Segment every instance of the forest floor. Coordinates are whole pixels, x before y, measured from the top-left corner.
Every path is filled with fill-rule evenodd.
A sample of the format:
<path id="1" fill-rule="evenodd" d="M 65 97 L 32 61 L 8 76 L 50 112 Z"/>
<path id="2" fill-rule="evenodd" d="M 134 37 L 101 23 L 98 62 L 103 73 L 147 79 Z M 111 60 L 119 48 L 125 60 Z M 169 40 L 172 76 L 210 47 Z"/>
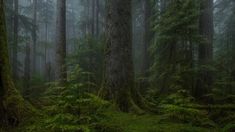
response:
<path id="1" fill-rule="evenodd" d="M 123 131 L 126 132 L 210 132 L 210 131 L 214 132 L 219 131 L 214 128 L 208 128 L 196 127 L 189 124 L 178 123 L 169 121 L 170 122 L 163 122 L 161 121 L 164 116 L 160 115 L 151 114 L 141 115 L 130 114 L 117 112 L 113 113 L 107 113 L 108 116 L 112 118 L 102 121 L 102 124 L 112 124 L 118 126 L 120 126 Z"/>
<path id="2" fill-rule="evenodd" d="M 83 132 L 231 132 L 229 131 L 223 131 L 222 129 L 216 128 L 206 128 L 194 126 L 191 124 L 184 123 L 180 123 L 169 121 L 161 121 L 164 116 L 160 115 L 151 114 L 137 115 L 128 113 L 114 112 L 108 112 L 110 113 L 105 113 L 107 117 L 107 118 L 100 120 L 99 123 L 100 127 L 98 131 L 94 130 L 89 131 L 80 131 Z M 24 129 L 19 128 L 12 130 L 6 132 L 28 132 Z M 44 131 L 41 128 L 40 132 L 55 132 L 53 131 Z M 22 126 L 25 127 L 29 127 L 27 126 Z M 29 132 L 31 132 L 32 132 L 30 129 Z M 71 132 L 69 131 L 64 131 L 67 132 Z"/>
<path id="3" fill-rule="evenodd" d="M 235 105 L 234 101 L 235 96 L 230 97 L 222 100 L 225 103 L 207 105 L 209 104 L 200 104 L 192 100 L 192 97 L 184 92 L 180 91 L 162 98 L 159 95 L 155 100 L 155 105 L 152 105 L 156 111 L 153 113 L 147 110 L 143 113 L 140 114 L 120 112 L 111 102 L 103 100 L 95 95 L 89 93 L 81 95 L 77 95 L 76 88 L 70 86 L 63 92 L 57 91 L 58 87 L 49 89 L 64 94 L 55 94 L 49 93 L 49 95 L 38 97 L 30 101 L 35 111 L 34 115 L 33 115 L 24 119 L 17 129 L 5 131 L 8 132 L 235 132 Z"/>
<path id="4" fill-rule="evenodd" d="M 85 129 L 80 131 L 66 130 L 62 132 L 233 132 L 234 128 L 234 127 L 228 131 L 223 128 L 220 128 L 218 124 L 214 127 L 208 126 L 197 126 L 196 124 L 190 123 L 189 124 L 190 121 L 183 122 L 172 119 L 167 119 L 166 115 L 162 115 L 151 113 L 147 113 L 139 115 L 132 113 L 124 113 L 119 111 L 113 110 L 108 110 L 103 113 L 102 112 L 104 118 L 98 118 L 100 119 L 96 122 L 89 124 L 86 125 L 95 129 Z M 43 127 L 45 127 L 38 124 L 37 124 L 41 119 L 37 120 L 37 118 L 33 117 L 33 122 L 37 122 L 37 123 L 33 125 L 28 122 L 28 123 L 20 127 L 22 127 L 23 128 L 18 128 L 11 131 L 7 131 L 7 132 L 58 132 L 53 130 L 51 131 L 46 130 L 44 131 Z M 55 125 L 57 124 L 53 124 L 55 120 L 51 119 L 47 119 L 49 120 L 53 120 L 53 122 L 49 125 Z M 39 125 L 40 129 L 37 130 L 33 128 L 39 127 L 34 125 Z M 59 126 L 54 126 L 57 127 Z"/>

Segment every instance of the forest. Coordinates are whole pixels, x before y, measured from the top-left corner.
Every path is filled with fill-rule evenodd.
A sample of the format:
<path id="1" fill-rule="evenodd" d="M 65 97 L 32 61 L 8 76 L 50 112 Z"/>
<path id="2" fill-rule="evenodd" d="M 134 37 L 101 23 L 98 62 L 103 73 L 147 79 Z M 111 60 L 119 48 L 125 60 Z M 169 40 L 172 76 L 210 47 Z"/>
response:
<path id="1" fill-rule="evenodd" d="M 0 0 L 0 132 L 235 132 L 235 0 L 230 0 Z"/>

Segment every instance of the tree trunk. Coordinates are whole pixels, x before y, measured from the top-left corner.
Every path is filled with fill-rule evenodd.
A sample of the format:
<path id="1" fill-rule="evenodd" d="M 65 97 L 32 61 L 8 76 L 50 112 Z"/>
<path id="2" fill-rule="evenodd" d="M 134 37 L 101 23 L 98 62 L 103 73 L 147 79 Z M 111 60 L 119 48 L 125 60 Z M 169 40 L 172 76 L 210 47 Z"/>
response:
<path id="1" fill-rule="evenodd" d="M 141 73 L 143 77 L 147 77 L 147 73 L 149 68 L 149 59 L 148 48 L 150 44 L 151 40 L 151 34 L 150 30 L 151 28 L 150 23 L 151 19 L 150 21 L 151 15 L 151 7 L 150 3 L 151 4 L 149 0 L 145 0 L 143 1 L 144 11 L 144 36 L 143 41 L 144 39 L 143 48 L 143 57 L 141 69 Z"/>
<path id="2" fill-rule="evenodd" d="M 44 73 L 46 81 L 48 81 L 47 78 L 48 73 L 47 72 L 47 53 L 48 39 L 48 24 L 46 21 L 45 26 L 45 43 L 44 47 L 45 45 L 44 50 L 44 70 L 45 68 Z"/>
<path id="3" fill-rule="evenodd" d="M 200 68 L 199 77 L 196 88 L 194 92 L 194 95 L 197 97 L 203 96 L 203 95 L 208 93 L 211 89 L 213 81 L 212 76 L 212 75 L 209 69 L 203 67 L 207 66 L 206 67 L 210 66 L 213 58 L 213 0 L 202 0 L 200 7 L 201 12 L 199 20 L 199 29 L 200 35 L 201 35 L 203 40 L 202 41 L 199 45 L 198 58 Z"/>
<path id="4" fill-rule="evenodd" d="M 161 14 L 164 13 L 170 0 L 160 0 L 160 10 Z"/>
<path id="5" fill-rule="evenodd" d="M 92 18 L 91 22 L 92 20 L 91 25 L 91 34 L 93 38 L 95 34 L 95 0 L 92 0 Z"/>
<path id="6" fill-rule="evenodd" d="M 66 0 L 57 0 L 57 15 L 56 32 L 56 41 L 57 47 L 56 56 L 57 54 L 56 61 L 57 65 L 56 72 L 56 78 L 61 84 L 65 84 L 67 80 L 67 76 L 66 61 L 65 62 L 66 56 Z"/>
<path id="7" fill-rule="evenodd" d="M 8 31 L 8 32 L 7 36 L 8 34 L 8 38 L 9 42 L 8 40 L 10 46 L 9 47 L 9 58 L 10 58 L 9 60 L 11 65 L 13 65 L 12 61 L 13 59 L 13 52 L 12 50 L 14 49 L 12 49 L 14 41 L 13 42 L 14 29 L 13 31 L 14 25 L 14 17 L 13 13 L 10 13 L 9 16 L 9 20 L 7 22 L 9 23 L 8 28 L 9 26 Z M 14 9 L 14 1 L 12 0 L 8 0 L 6 3 L 6 4 L 9 8 L 9 9 L 13 11 Z"/>
<path id="8" fill-rule="evenodd" d="M 24 89 L 24 93 L 27 97 L 30 93 L 29 92 L 30 83 L 29 85 L 30 77 L 30 42 L 27 42 L 26 45 L 25 52 L 26 50 L 25 61 L 24 76 L 24 82 L 25 86 Z"/>
<path id="9" fill-rule="evenodd" d="M 14 79 L 17 79 L 18 77 L 18 58 L 17 60 L 18 56 L 18 26 L 19 22 L 18 15 L 19 11 L 18 13 L 18 0 L 14 0 L 14 36 L 13 34 L 14 38 L 13 51 L 13 61 L 12 59 L 13 63 L 13 75 Z"/>
<path id="10" fill-rule="evenodd" d="M 119 107 L 121 111 L 128 112 L 132 106 L 131 90 L 133 89 L 134 78 L 133 73 L 132 50 L 132 27 L 131 22 L 132 24 L 131 11 L 131 0 L 107 0 L 107 9 L 106 24 L 107 22 L 106 29 L 106 35 L 107 39 L 106 43 L 105 62 L 105 73 L 103 94 L 109 99 L 113 101 Z"/>
<path id="11" fill-rule="evenodd" d="M 13 80 L 11 76 L 8 51 L 7 42 L 6 28 L 5 19 L 4 5 L 3 0 L 0 0 L 0 122 L 2 122 L 6 123 L 10 125 L 14 125 L 14 126 L 18 124 L 20 117 L 20 115 L 23 115 L 23 111 L 24 105 L 21 103 L 25 102 L 16 89 L 14 85 Z"/>
<path id="12" fill-rule="evenodd" d="M 86 17 L 87 21 L 85 25 L 86 25 L 86 35 L 89 35 L 91 32 L 91 27 L 90 14 L 90 1 L 88 0 L 86 4 L 87 4 L 86 9 L 86 14 L 87 16 Z"/>
<path id="13" fill-rule="evenodd" d="M 33 29 L 32 33 L 33 47 L 33 56 L 32 54 L 33 58 L 33 67 L 32 65 L 33 73 L 37 72 L 36 71 L 36 66 L 37 54 L 37 50 L 36 52 L 37 48 L 36 49 L 37 41 L 37 0 L 34 0 L 33 3 Z"/>
<path id="14" fill-rule="evenodd" d="M 100 37 L 99 36 L 99 20 L 100 6 L 100 1 L 98 0 L 96 0 L 96 38 Z"/>

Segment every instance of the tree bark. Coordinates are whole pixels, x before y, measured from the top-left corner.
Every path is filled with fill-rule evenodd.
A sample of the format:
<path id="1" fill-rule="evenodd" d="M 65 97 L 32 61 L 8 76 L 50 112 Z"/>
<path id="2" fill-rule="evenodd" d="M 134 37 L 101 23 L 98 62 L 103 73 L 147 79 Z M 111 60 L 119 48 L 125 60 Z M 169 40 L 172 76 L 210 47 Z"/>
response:
<path id="1" fill-rule="evenodd" d="M 18 77 L 18 58 L 17 60 L 18 56 L 18 27 L 19 23 L 18 12 L 19 14 L 18 10 L 19 12 L 18 3 L 19 5 L 18 0 L 14 0 L 14 36 L 13 34 L 14 38 L 13 51 L 13 75 L 14 79 L 17 79 Z"/>
<path id="2" fill-rule="evenodd" d="M 20 115 L 23 115 L 23 109 L 24 107 L 22 103 L 24 102 L 23 98 L 20 95 L 16 89 L 14 85 L 13 80 L 11 76 L 11 71 L 9 61 L 8 49 L 7 44 L 7 38 L 6 29 L 5 18 L 4 5 L 3 0 L 0 0 L 0 122 L 2 122 L 6 123 L 10 125 L 17 125 L 20 119 Z"/>
<path id="3" fill-rule="evenodd" d="M 32 57 L 33 55 L 33 61 L 32 59 L 33 63 L 33 67 L 32 65 L 33 73 L 37 72 L 36 71 L 36 67 L 37 53 L 37 46 L 36 48 L 37 42 L 37 0 L 34 0 L 33 3 L 33 29 L 32 33 L 33 47 L 33 53 Z"/>
<path id="4" fill-rule="evenodd" d="M 197 97 L 203 96 L 203 95 L 208 93 L 211 89 L 213 81 L 211 71 L 206 68 L 202 68 L 206 66 L 206 67 L 210 66 L 213 58 L 213 29 L 214 31 L 213 24 L 213 0 L 203 0 L 201 1 L 200 10 L 201 12 L 199 20 L 199 32 L 202 38 L 202 41 L 199 45 L 198 58 L 200 68 L 199 77 L 196 88 L 194 92 L 194 95 Z"/>
<path id="5" fill-rule="evenodd" d="M 151 40 L 151 23 L 150 25 L 151 19 L 150 21 L 151 17 L 151 4 L 149 0 L 145 0 L 143 1 L 144 15 L 144 36 L 143 41 L 144 39 L 143 48 L 143 57 L 141 69 L 141 74 L 142 72 L 143 77 L 147 77 L 147 73 L 149 68 L 149 59 L 148 48 L 150 44 Z"/>
<path id="6" fill-rule="evenodd" d="M 170 1 L 172 0 L 160 0 L 160 10 L 161 14 L 165 12 L 166 9 L 169 2 Z"/>
<path id="7" fill-rule="evenodd" d="M 105 64 L 105 69 L 104 88 L 103 86 L 105 92 L 103 94 L 109 99 L 113 101 L 119 107 L 121 111 L 128 112 L 132 106 L 131 90 L 133 89 L 134 77 L 133 71 L 132 52 L 132 27 L 131 22 L 132 24 L 131 11 L 131 0 L 106 0 L 107 7 L 106 26 L 106 35 L 107 39 L 106 41 Z"/>
<path id="8" fill-rule="evenodd" d="M 56 72 L 56 78 L 61 84 L 65 84 L 67 80 L 67 76 L 66 61 L 65 62 L 66 56 L 66 0 L 57 0 L 57 15 L 56 32 L 56 41 L 57 47 L 56 56 L 57 54 L 56 61 L 57 65 Z"/>
<path id="9" fill-rule="evenodd" d="M 8 40 L 10 46 L 9 47 L 9 56 L 10 64 L 13 65 L 12 61 L 13 59 L 13 53 L 12 49 L 13 51 L 12 47 L 14 42 L 13 38 L 14 34 L 14 29 L 13 31 L 14 25 L 14 15 L 15 14 L 11 13 L 9 14 L 9 18 L 7 22 L 9 23 L 8 27 L 9 27 L 8 33 L 7 36 L 8 34 L 8 38 L 9 42 Z M 13 11 L 14 9 L 14 2 L 13 0 L 9 0 L 5 3 L 9 8 L 9 9 Z"/>
<path id="10" fill-rule="evenodd" d="M 24 89 L 24 93 L 26 96 L 30 94 L 29 92 L 30 82 L 29 84 L 30 78 L 30 61 L 31 63 L 30 58 L 30 42 L 28 42 L 26 43 L 25 52 L 26 50 L 25 60 L 24 75 L 24 85 L 25 85 Z"/>
<path id="11" fill-rule="evenodd" d="M 92 20 L 91 25 L 91 34 L 93 38 L 95 34 L 95 0 L 92 0 L 92 18 L 91 22 Z"/>
<path id="12" fill-rule="evenodd" d="M 48 48 L 47 50 L 48 44 L 48 24 L 46 21 L 45 26 L 45 43 L 44 47 L 45 45 L 44 50 L 44 70 L 45 68 L 44 72 L 45 80 L 48 81 L 47 78 L 48 73 L 47 72 L 47 54 L 48 50 L 47 52 Z"/>
<path id="13" fill-rule="evenodd" d="M 100 37 L 99 36 L 99 21 L 100 7 L 100 1 L 98 0 L 96 0 L 96 38 Z"/>

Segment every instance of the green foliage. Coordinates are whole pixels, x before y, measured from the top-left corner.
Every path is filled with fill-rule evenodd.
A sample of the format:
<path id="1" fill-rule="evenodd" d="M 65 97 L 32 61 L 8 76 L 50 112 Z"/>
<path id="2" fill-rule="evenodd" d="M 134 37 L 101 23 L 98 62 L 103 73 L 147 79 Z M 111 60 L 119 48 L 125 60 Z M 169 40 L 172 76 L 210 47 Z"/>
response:
<path id="1" fill-rule="evenodd" d="M 209 119 L 209 117 L 207 115 L 207 111 L 204 111 L 192 108 L 187 108 L 175 105 L 162 105 L 161 108 L 162 113 L 164 114 L 161 121 L 179 122 L 184 123 L 191 124 L 195 126 L 208 127 L 212 127 L 212 128 L 216 127 L 215 123 Z"/>
<path id="2" fill-rule="evenodd" d="M 206 110 L 200 110 L 192 107 L 197 105 L 194 100 L 195 100 L 187 91 L 181 90 L 174 94 L 172 94 L 162 99 L 159 104 L 160 109 L 160 113 L 164 114 L 162 118 L 162 121 L 169 121 L 186 123 L 191 124 L 195 126 L 208 127 L 215 127 L 216 125 L 209 118 Z"/>
<path id="3" fill-rule="evenodd" d="M 222 132 L 233 132 L 235 129 L 235 124 L 229 124 L 224 127 Z"/>
<path id="4" fill-rule="evenodd" d="M 150 48 L 154 61 L 151 68 L 151 76 L 150 81 L 152 82 L 153 86 L 158 88 L 162 93 L 168 93 L 182 89 L 189 89 L 193 86 L 194 78 L 196 73 L 193 67 L 194 61 L 193 50 L 200 37 L 198 31 L 198 15 L 199 13 L 198 2 L 194 0 L 175 0 L 170 2 L 169 2 L 165 11 L 159 14 L 159 12 L 156 12 L 157 18 L 161 18 L 153 22 L 154 27 L 153 30 L 155 33 L 153 43 Z"/>
<path id="5" fill-rule="evenodd" d="M 105 109 L 109 107 L 109 103 L 95 96 L 96 95 L 89 94 L 81 90 L 83 85 L 83 84 L 78 82 L 74 84 L 74 79 L 81 75 L 82 70 L 78 70 L 77 74 L 72 74 L 68 83 L 63 87 L 56 84 L 58 83 L 52 83 L 46 92 L 43 100 L 47 100 L 47 103 L 43 105 L 43 109 L 44 109 L 43 113 L 42 118 L 37 119 L 33 118 L 33 125 L 30 125 L 25 129 L 30 132 L 40 131 L 65 132 L 78 132 L 76 131 L 88 132 L 92 130 L 93 124 L 103 117 L 102 112 Z"/>
<path id="6" fill-rule="evenodd" d="M 104 40 L 102 37 L 98 38 L 95 38 L 89 35 L 88 35 L 83 38 L 78 40 L 77 41 L 76 48 L 76 52 L 72 54 L 68 57 L 68 63 L 69 67 L 76 67 L 78 64 L 82 70 L 86 72 L 81 73 L 83 74 L 82 78 L 85 83 L 84 84 L 87 89 L 89 92 L 98 90 L 101 82 L 102 82 L 103 68 L 103 62 L 104 58 L 103 49 Z"/>
<path id="7" fill-rule="evenodd" d="M 151 99 L 157 106 L 159 113 L 162 115 L 161 118 L 160 122 L 164 123 L 168 122 L 183 123 L 190 124 L 193 126 L 204 127 L 208 127 L 215 128 L 217 125 L 210 119 L 208 115 L 208 111 L 205 109 L 198 109 L 199 105 L 195 102 L 195 100 L 190 94 L 190 93 L 185 90 L 180 90 L 175 93 L 168 95 L 169 96 L 157 94 L 155 98 Z"/>
<path id="8" fill-rule="evenodd" d="M 164 122 L 162 121 L 163 116 L 161 115 L 148 114 L 144 115 L 136 115 L 128 113 L 126 113 L 116 112 L 112 110 L 113 111 L 108 111 L 104 114 L 108 116 L 107 117 L 99 122 L 98 124 L 99 124 L 104 128 L 109 128 L 109 129 L 105 131 L 101 131 L 104 129 L 97 129 L 96 128 L 97 132 L 144 132 L 167 132 L 171 131 L 178 132 L 206 132 L 210 130 L 212 131 L 216 131 L 216 129 L 212 128 L 206 128 L 194 126 L 193 124 L 184 123 L 180 122 L 171 122 L 173 121 Z"/>
<path id="9" fill-rule="evenodd" d="M 191 96 L 190 95 L 188 92 L 189 91 L 184 90 L 181 90 L 177 91 L 177 92 L 166 97 L 162 100 L 161 100 L 160 104 L 167 104 L 180 105 L 184 105 L 193 104 L 193 102 L 195 99 Z"/>
<path id="10" fill-rule="evenodd" d="M 230 27 L 234 27 L 235 19 L 234 20 L 235 16 L 234 17 L 235 11 L 235 5 L 234 1 L 230 0 L 221 0 L 217 2 L 217 9 L 215 15 L 215 22 L 218 28 L 215 33 L 215 47 L 216 51 L 215 53 L 216 67 L 217 71 L 215 75 L 216 77 L 216 87 L 219 91 L 220 89 L 220 94 L 234 94 L 235 80 L 234 76 L 235 66 L 234 60 L 235 58 L 234 50 L 235 50 L 234 44 L 235 38 L 235 29 Z"/>

